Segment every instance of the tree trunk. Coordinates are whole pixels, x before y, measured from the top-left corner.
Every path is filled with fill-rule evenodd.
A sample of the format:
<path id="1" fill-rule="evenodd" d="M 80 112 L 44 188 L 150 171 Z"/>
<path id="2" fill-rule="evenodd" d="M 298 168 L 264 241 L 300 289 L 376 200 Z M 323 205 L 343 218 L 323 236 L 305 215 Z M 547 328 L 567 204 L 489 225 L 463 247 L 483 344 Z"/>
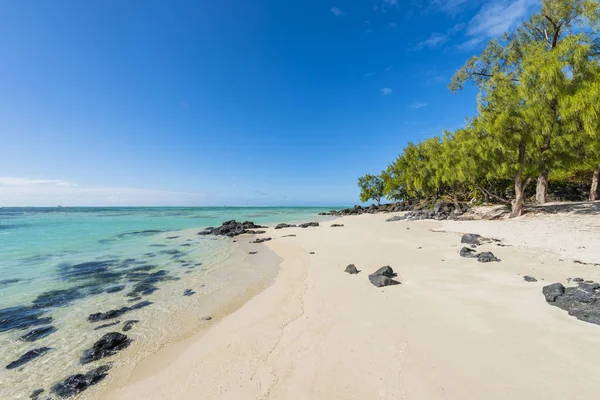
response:
<path id="1" fill-rule="evenodd" d="M 519 217 L 522 215 L 524 202 L 524 194 L 523 173 L 523 166 L 525 159 L 526 144 L 523 139 L 519 144 L 519 150 L 518 161 L 520 166 L 514 177 L 515 193 L 515 198 L 512 203 L 512 208 L 511 212 L 509 216 L 511 218 Z"/>
<path id="2" fill-rule="evenodd" d="M 521 217 L 523 211 L 524 197 L 524 187 L 522 177 L 522 172 L 520 169 L 516 174 L 514 179 L 515 191 L 515 198 L 512 203 L 512 209 L 509 218 Z"/>
<path id="3" fill-rule="evenodd" d="M 590 193 L 589 198 L 590 201 L 597 201 L 598 185 L 600 177 L 600 165 L 598 165 L 598 166 L 595 170 L 593 175 Z"/>
<path id="4" fill-rule="evenodd" d="M 548 199 L 548 170 L 540 172 L 537 180 L 536 193 L 536 202 L 539 204 L 543 204 L 547 203 Z"/>

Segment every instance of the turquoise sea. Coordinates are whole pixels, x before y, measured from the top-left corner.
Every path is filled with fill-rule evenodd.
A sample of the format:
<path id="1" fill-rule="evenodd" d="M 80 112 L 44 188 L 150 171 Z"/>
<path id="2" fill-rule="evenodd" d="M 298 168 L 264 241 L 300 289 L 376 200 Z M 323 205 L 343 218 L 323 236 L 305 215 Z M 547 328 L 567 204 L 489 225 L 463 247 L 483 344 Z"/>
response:
<path id="1" fill-rule="evenodd" d="M 40 388 L 48 395 L 53 384 L 72 374 L 84 372 L 89 369 L 80 365 L 79 356 L 107 330 L 97 329 L 101 324 L 114 322 L 117 318 L 93 324 L 86 318 L 92 311 L 100 312 L 127 307 L 133 308 L 117 320 L 123 321 L 151 315 L 153 319 L 170 317 L 178 309 L 169 306 L 169 297 L 188 286 L 217 290 L 216 284 L 211 288 L 211 276 L 217 276 L 221 263 L 230 255 L 231 239 L 196 235 L 196 229 L 219 225 L 225 220 L 252 221 L 266 226 L 282 222 L 319 221 L 318 213 L 335 208 L 289 207 L 264 208 L 208 207 L 122 208 L 59 208 L 0 208 L 0 360 L 3 364 L 0 370 L 0 399 L 28 398 L 33 390 Z M 10 364 L 29 351 L 41 348 L 49 349 L 35 359 L 21 365 Z M 140 329 L 148 340 L 153 335 L 151 325 L 140 320 L 140 326 L 146 326 L 147 330 Z"/>

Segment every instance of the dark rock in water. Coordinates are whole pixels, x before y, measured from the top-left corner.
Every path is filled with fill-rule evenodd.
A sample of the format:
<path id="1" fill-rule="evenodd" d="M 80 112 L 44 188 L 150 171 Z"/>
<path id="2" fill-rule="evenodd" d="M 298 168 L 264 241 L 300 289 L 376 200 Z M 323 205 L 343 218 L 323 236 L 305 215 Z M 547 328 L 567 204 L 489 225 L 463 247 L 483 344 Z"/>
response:
<path id="1" fill-rule="evenodd" d="M 345 269 L 344 273 L 345 272 L 351 274 L 357 274 L 360 272 L 356 267 L 354 264 L 349 264 Z"/>
<path id="2" fill-rule="evenodd" d="M 63 280 L 70 281 L 75 281 L 79 282 L 84 281 L 93 281 L 105 283 L 118 281 L 120 278 L 120 274 L 111 269 L 119 265 L 119 260 L 115 259 L 109 259 L 107 260 L 86 262 L 72 265 L 70 264 L 61 264 L 57 266 L 59 274 Z"/>
<path id="3" fill-rule="evenodd" d="M 405 220 L 407 218 L 404 216 L 397 216 L 399 215 L 388 218 L 388 219 L 384 220 L 387 222 L 393 222 Z"/>
<path id="4" fill-rule="evenodd" d="M 472 248 L 463 247 L 460 251 L 460 255 L 461 257 L 470 258 L 477 258 L 478 256 L 478 255 L 475 250 L 471 249 Z"/>
<path id="5" fill-rule="evenodd" d="M 273 240 L 269 237 L 265 238 L 258 238 L 254 241 L 251 243 L 255 243 L 259 244 L 267 241 Z"/>
<path id="6" fill-rule="evenodd" d="M 258 253 L 258 251 L 252 251 L 248 253 L 251 255 L 253 255 Z"/>
<path id="7" fill-rule="evenodd" d="M 17 283 L 21 281 L 21 279 L 7 279 L 3 280 L 0 280 L 0 286 L 10 285 L 11 284 Z"/>
<path id="8" fill-rule="evenodd" d="M 257 225 L 252 222 L 246 221 L 241 223 L 234 220 L 223 222 L 222 226 L 216 228 L 212 227 L 206 228 L 205 230 L 198 233 L 200 235 L 217 235 L 233 237 L 239 235 L 248 233 L 249 230 L 256 229 L 263 229 L 267 227 L 263 226 Z"/>
<path id="9" fill-rule="evenodd" d="M 118 351 L 122 350 L 130 345 L 131 341 L 127 336 L 118 332 L 111 332 L 106 334 L 94 344 L 92 348 L 85 351 L 80 361 L 82 364 L 86 364 L 90 362 L 99 360 L 106 357 L 114 355 Z"/>
<path id="10" fill-rule="evenodd" d="M 25 353 L 18 359 L 10 363 L 6 367 L 6 369 L 14 369 L 20 367 L 33 360 L 43 355 L 48 352 L 52 348 L 44 347 L 31 350 Z"/>
<path id="11" fill-rule="evenodd" d="M 296 237 L 296 235 L 294 234 L 291 234 L 282 236 L 283 237 Z"/>
<path id="12" fill-rule="evenodd" d="M 544 287 L 542 291 L 548 303 L 566 311 L 571 315 L 583 321 L 600 325 L 600 284 L 596 283 L 579 282 L 578 286 L 565 288 L 562 284 L 557 283 Z"/>
<path id="13" fill-rule="evenodd" d="M 128 302 L 134 302 L 138 301 L 142 299 L 143 298 L 139 296 L 135 296 L 137 297 L 134 297 L 128 300 Z"/>
<path id="14" fill-rule="evenodd" d="M 117 285 L 119 286 L 114 286 L 106 289 L 105 292 L 108 293 L 114 293 L 122 291 L 125 287 L 124 285 Z"/>
<path id="15" fill-rule="evenodd" d="M 560 283 L 557 283 L 549 285 L 543 287 L 542 291 L 545 297 L 547 302 L 554 302 L 558 297 L 563 295 L 565 292 L 565 287 Z"/>
<path id="16" fill-rule="evenodd" d="M 397 285 L 401 283 L 386 276 L 378 275 L 369 275 L 369 280 L 374 286 L 379 287 L 383 287 L 393 285 Z"/>
<path id="17" fill-rule="evenodd" d="M 84 298 L 88 296 L 89 292 L 87 294 L 85 289 L 80 287 L 74 287 L 66 289 L 47 291 L 37 296 L 32 302 L 36 308 L 40 308 L 61 307 L 67 305 L 76 300 Z"/>
<path id="18" fill-rule="evenodd" d="M 51 392 L 62 398 L 70 398 L 80 393 L 101 381 L 108 375 L 107 372 L 110 368 L 109 364 L 94 369 L 84 374 L 79 374 L 70 376 L 63 381 L 53 386 Z"/>
<path id="19" fill-rule="evenodd" d="M 537 282 L 537 279 L 533 277 L 529 276 L 524 276 L 523 279 L 527 282 Z"/>
<path id="20" fill-rule="evenodd" d="M 309 223 L 304 223 L 299 225 L 300 228 L 315 227 L 319 227 L 319 223 L 317 222 L 307 222 Z"/>
<path id="21" fill-rule="evenodd" d="M 17 330 L 26 329 L 35 326 L 44 325 L 50 323 L 52 319 L 52 317 L 40 318 L 44 313 L 44 311 L 28 306 L 18 306 L 0 309 L 0 332 L 4 332 L 12 330 Z"/>
<path id="22" fill-rule="evenodd" d="M 168 280 L 173 280 L 173 278 L 168 276 L 168 271 L 164 270 L 160 270 L 150 274 L 145 274 L 142 280 L 134 286 L 133 290 L 126 295 L 129 297 L 137 297 L 140 295 L 149 295 L 159 289 L 155 285 L 156 283 Z"/>
<path id="23" fill-rule="evenodd" d="M 45 390 L 43 389 L 37 389 L 33 391 L 30 396 L 30 399 L 35 400 L 37 400 L 42 393 L 44 393 Z"/>
<path id="24" fill-rule="evenodd" d="M 116 318 L 128 312 L 146 307 L 154 303 L 148 301 L 144 301 L 139 303 L 138 303 L 128 307 L 123 307 L 119 309 L 113 310 L 108 311 L 104 313 L 96 313 L 88 315 L 88 321 L 95 322 Z"/>
<path id="25" fill-rule="evenodd" d="M 344 227 L 344 224 L 333 224 L 329 227 Z"/>
<path id="26" fill-rule="evenodd" d="M 116 321 L 111 323 L 101 325 L 95 328 L 94 329 L 94 330 L 98 330 L 103 329 L 105 328 L 114 326 L 120 324 L 120 321 Z"/>
<path id="27" fill-rule="evenodd" d="M 573 282 L 580 283 L 578 282 L 583 282 L 584 280 L 584 279 L 580 277 L 575 277 L 577 278 L 573 278 Z"/>
<path id="28" fill-rule="evenodd" d="M 386 276 L 390 278 L 396 277 L 397 275 L 390 266 L 386 266 L 382 267 L 370 275 L 377 276 Z"/>
<path id="29" fill-rule="evenodd" d="M 46 337 L 58 330 L 53 326 L 43 326 L 45 327 L 36 328 L 32 330 L 26 334 L 20 337 L 19 340 L 29 342 L 33 342 L 37 340 Z"/>
<path id="30" fill-rule="evenodd" d="M 139 322 L 139 320 L 129 320 L 125 322 L 122 330 L 124 331 L 128 331 L 132 329 L 133 325 Z"/>
<path id="31" fill-rule="evenodd" d="M 167 240 L 170 240 L 179 238 L 179 236 L 169 236 L 171 237 L 166 237 Z"/>
<path id="32" fill-rule="evenodd" d="M 161 233 L 166 232 L 163 230 L 142 230 L 144 231 L 139 231 L 127 232 L 117 235 L 116 238 L 120 238 L 121 239 L 134 236 L 152 236 Z"/>
<path id="33" fill-rule="evenodd" d="M 481 243 L 481 235 L 477 234 L 464 234 L 461 239 L 461 243 L 475 245 L 480 245 Z"/>
<path id="34" fill-rule="evenodd" d="M 273 229 L 280 229 L 287 228 L 296 227 L 296 225 L 293 225 L 284 223 L 280 223 Z"/>
<path id="35" fill-rule="evenodd" d="M 191 289 L 185 289 L 184 293 L 182 294 L 185 296 L 191 296 L 195 294 L 196 292 Z"/>
<path id="36" fill-rule="evenodd" d="M 369 280 L 373 285 L 377 287 L 381 287 L 400 284 L 401 283 L 391 278 L 398 276 L 393 272 L 392 268 L 389 266 L 384 266 L 368 276 Z"/>
<path id="37" fill-rule="evenodd" d="M 485 263 L 490 262 L 498 262 L 501 260 L 496 257 L 495 257 L 493 253 L 489 252 L 481 252 L 477 257 L 477 261 Z"/>
<path id="38" fill-rule="evenodd" d="M 150 244 L 149 247 L 162 247 L 160 248 L 168 247 L 167 245 L 163 244 Z"/>

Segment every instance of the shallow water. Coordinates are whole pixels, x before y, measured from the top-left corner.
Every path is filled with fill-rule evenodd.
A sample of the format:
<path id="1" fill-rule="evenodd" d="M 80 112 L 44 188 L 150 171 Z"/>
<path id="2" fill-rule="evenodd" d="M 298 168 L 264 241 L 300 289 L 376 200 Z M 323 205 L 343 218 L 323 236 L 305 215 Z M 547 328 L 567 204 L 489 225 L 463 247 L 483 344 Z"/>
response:
<path id="1" fill-rule="evenodd" d="M 5 364 L 0 367 L 0 398 L 28 398 L 30 393 L 37 388 L 44 388 L 47 394 L 52 385 L 72 374 L 84 372 L 111 359 L 81 367 L 79 360 L 84 350 L 88 348 L 106 332 L 121 330 L 124 322 L 131 319 L 140 319 L 129 334 L 136 341 L 151 341 L 170 329 L 168 322 L 179 311 L 199 304 L 208 292 L 220 290 L 225 284 L 219 273 L 222 263 L 231 252 L 231 241 L 224 238 L 199 236 L 193 231 L 180 231 L 186 229 L 220 225 L 226 219 L 251 220 L 259 224 L 316 220 L 316 214 L 332 208 L 238 208 L 211 207 L 199 208 L 0 208 L 0 361 Z M 117 318 L 96 322 L 88 321 L 89 314 L 134 306 L 145 300 L 153 303 L 147 307 L 129 310 Z M 51 349 L 39 357 L 19 367 L 8 370 L 4 367 L 28 351 L 44 347 Z M 43 337 L 33 341 L 20 339 L 36 328 L 44 328 Z M 94 329 L 102 325 L 117 321 L 121 322 L 113 327 Z M 191 296 L 183 296 L 186 289 L 191 289 Z M 246 275 L 243 279 L 251 281 L 253 277 Z"/>

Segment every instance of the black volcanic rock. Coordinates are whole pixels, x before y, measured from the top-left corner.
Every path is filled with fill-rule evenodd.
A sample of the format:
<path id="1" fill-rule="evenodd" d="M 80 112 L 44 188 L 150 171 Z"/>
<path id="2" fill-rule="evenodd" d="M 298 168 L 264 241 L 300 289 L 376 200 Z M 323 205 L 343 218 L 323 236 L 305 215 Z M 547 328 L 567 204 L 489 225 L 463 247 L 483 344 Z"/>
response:
<path id="1" fill-rule="evenodd" d="M 373 285 L 377 287 L 381 287 L 393 285 L 398 285 L 401 283 L 391 278 L 398 276 L 393 271 L 390 266 L 384 266 L 368 276 L 369 280 Z"/>
<path id="2" fill-rule="evenodd" d="M 44 347 L 31 350 L 25 353 L 20 357 L 17 360 L 13 361 L 6 366 L 6 369 L 14 369 L 20 367 L 33 360 L 38 358 L 48 352 L 52 348 Z"/>
<path id="3" fill-rule="evenodd" d="M 280 229 L 287 228 L 296 227 L 296 225 L 293 225 L 284 223 L 280 223 L 273 229 Z"/>
<path id="4" fill-rule="evenodd" d="M 95 343 L 91 349 L 86 350 L 80 360 L 81 364 L 86 364 L 90 362 L 100 360 L 100 359 L 114 355 L 118 351 L 122 350 L 130 345 L 131 341 L 127 336 L 118 332 L 111 332 L 106 334 L 99 340 Z"/>
<path id="5" fill-rule="evenodd" d="M 109 364 L 94 369 L 84 374 L 78 374 L 70 376 L 63 381 L 54 385 L 51 390 L 53 393 L 62 398 L 69 398 L 74 396 L 103 380 L 108 375 L 107 373 L 110 368 Z"/>
<path id="6" fill-rule="evenodd" d="M 262 229 L 267 228 L 264 226 L 257 225 L 250 221 L 240 222 L 234 220 L 223 222 L 222 226 L 216 228 L 212 227 L 206 228 L 205 230 L 198 233 L 200 235 L 218 235 L 232 237 L 240 235 L 249 233 L 249 230 Z"/>
<path id="7" fill-rule="evenodd" d="M 319 226 L 319 223 L 317 222 L 307 222 L 309 223 L 304 223 L 299 225 L 300 228 L 317 227 Z"/>
<path id="8" fill-rule="evenodd" d="M 565 288 L 562 284 L 556 283 L 543 287 L 542 292 L 544 294 L 546 301 L 550 304 L 566 311 L 571 315 L 583 321 L 600 325 L 600 284 L 593 282 L 580 282 L 577 286 Z"/>
<path id="9" fill-rule="evenodd" d="M 57 331 L 57 329 L 53 326 L 42 326 L 44 327 L 36 328 L 19 338 L 19 340 L 28 342 L 32 342 L 45 337 Z"/>
<path id="10" fill-rule="evenodd" d="M 345 269 L 344 273 L 345 272 L 349 274 L 357 274 L 361 271 L 358 270 L 354 264 L 349 264 Z"/>

